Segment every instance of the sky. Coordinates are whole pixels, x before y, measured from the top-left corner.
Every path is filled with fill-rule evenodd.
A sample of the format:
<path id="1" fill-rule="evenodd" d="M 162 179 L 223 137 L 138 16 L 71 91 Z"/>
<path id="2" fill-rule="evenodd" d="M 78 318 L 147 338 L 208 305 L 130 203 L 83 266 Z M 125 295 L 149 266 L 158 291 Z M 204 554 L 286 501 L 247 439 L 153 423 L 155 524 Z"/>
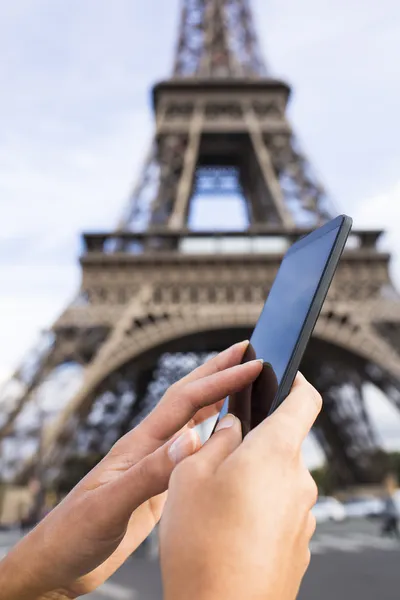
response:
<path id="1" fill-rule="evenodd" d="M 80 232 L 87 230 L 107 230 L 116 225 L 141 166 L 153 129 L 150 96 L 150 84 L 170 75 L 179 14 L 179 0 L 68 0 L 18 0 L 0 3 L 0 313 L 0 381 L 8 378 L 41 329 L 48 327 L 75 294 L 79 285 Z M 271 74 L 289 81 L 294 89 L 288 114 L 305 151 L 336 204 L 355 219 L 355 226 L 387 229 L 384 245 L 393 251 L 392 274 L 400 287 L 400 120 L 398 110 L 400 103 L 400 2 L 392 0 L 252 0 L 256 25 Z M 393 413 L 373 395 L 370 408 L 379 412 L 380 422 L 393 429 Z"/>

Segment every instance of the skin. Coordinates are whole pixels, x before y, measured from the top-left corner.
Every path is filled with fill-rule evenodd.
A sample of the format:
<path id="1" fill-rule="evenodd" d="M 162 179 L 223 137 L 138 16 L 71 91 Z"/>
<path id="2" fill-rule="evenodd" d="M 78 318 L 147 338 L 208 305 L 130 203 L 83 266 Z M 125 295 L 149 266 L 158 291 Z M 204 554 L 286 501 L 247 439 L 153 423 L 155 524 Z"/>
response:
<path id="1" fill-rule="evenodd" d="M 6 600 L 61 600 L 75 598 L 93 591 L 110 577 L 147 536 L 158 522 L 164 507 L 170 476 L 177 464 L 200 448 L 200 440 L 192 427 L 218 412 L 224 397 L 241 389 L 256 379 L 262 368 L 259 360 L 239 365 L 248 341 L 235 345 L 200 367 L 171 387 L 151 414 L 138 426 L 118 441 L 108 454 L 37 527 L 14 548 L 0 564 L 0 588 Z"/>
<path id="2" fill-rule="evenodd" d="M 160 528 L 160 546 L 165 600 L 218 600 L 225 598 L 236 600 L 294 600 L 310 560 L 309 543 L 315 529 L 315 519 L 310 512 L 317 499 L 317 487 L 301 458 L 301 445 L 322 407 L 321 397 L 303 377 L 299 375 L 288 398 L 276 411 L 248 434 L 242 442 L 240 422 L 232 415 L 225 416 L 216 432 L 196 454 L 186 459 L 175 469 L 170 481 L 168 498 Z"/>
<path id="3" fill-rule="evenodd" d="M 198 437 L 190 427 L 218 411 L 224 397 L 241 389 L 256 379 L 262 368 L 259 361 L 238 365 L 247 346 L 245 342 L 229 349 L 170 388 L 157 407 L 143 423 L 119 441 L 105 458 L 36 529 L 23 539 L 0 564 L 0 589 L 7 600 L 63 600 L 80 596 L 92 591 L 109 577 L 146 537 L 163 514 L 160 533 L 161 557 L 165 600 L 218 600 L 222 598 L 254 600 L 294 600 L 310 559 L 309 542 L 315 528 L 315 521 L 310 512 L 317 495 L 316 486 L 301 460 L 301 445 L 321 409 L 321 396 L 299 375 L 291 393 L 278 410 L 243 439 L 239 421 L 230 414 L 222 420 L 214 436 L 201 449 Z M 165 506 L 167 487 L 169 496 Z"/>

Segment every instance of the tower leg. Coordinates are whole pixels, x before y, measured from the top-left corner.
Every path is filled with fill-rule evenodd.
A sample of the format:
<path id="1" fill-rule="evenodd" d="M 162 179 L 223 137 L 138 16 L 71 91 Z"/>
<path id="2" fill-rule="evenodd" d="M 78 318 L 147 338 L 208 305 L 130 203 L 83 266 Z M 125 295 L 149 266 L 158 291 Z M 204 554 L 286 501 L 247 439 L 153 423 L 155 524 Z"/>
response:
<path id="1" fill-rule="evenodd" d="M 327 363 L 311 370 L 305 369 L 305 373 L 323 396 L 324 406 L 315 428 L 316 436 L 323 449 L 328 461 L 334 472 L 337 484 L 346 485 L 353 483 L 377 483 L 381 481 L 387 465 L 381 453 L 377 450 L 379 446 L 366 409 L 365 403 L 362 374 L 354 368 L 348 366 L 342 362 L 335 361 L 331 363 Z"/>

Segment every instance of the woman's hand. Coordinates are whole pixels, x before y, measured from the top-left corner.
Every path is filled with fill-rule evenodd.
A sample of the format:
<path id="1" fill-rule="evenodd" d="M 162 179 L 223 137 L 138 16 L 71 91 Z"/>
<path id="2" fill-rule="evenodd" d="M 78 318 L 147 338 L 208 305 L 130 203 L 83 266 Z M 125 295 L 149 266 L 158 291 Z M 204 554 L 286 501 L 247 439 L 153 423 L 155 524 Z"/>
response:
<path id="1" fill-rule="evenodd" d="M 200 439 L 191 428 L 218 411 L 225 396 L 240 390 L 258 376 L 262 367 L 258 360 L 239 365 L 248 341 L 233 346 L 197 369 L 171 387 L 151 414 L 137 427 L 118 441 L 108 454 L 36 528 L 18 544 L 0 565 L 0 588 L 7 599 L 30 600 L 41 597 L 57 597 L 74 598 L 92 591 L 106 580 L 125 560 L 148 535 L 160 518 L 171 473 L 177 463 L 200 448 Z"/>
<path id="2" fill-rule="evenodd" d="M 168 498 L 161 522 L 160 531 L 161 562 L 165 595 L 163 600 L 279 600 L 294 600 L 310 559 L 309 542 L 315 528 L 315 519 L 310 511 L 317 498 L 317 487 L 302 461 L 301 450 L 302 443 L 321 409 L 321 397 L 305 379 L 299 375 L 288 398 L 273 414 L 247 435 L 242 443 L 240 422 L 230 414 L 221 420 L 215 433 L 196 454 L 186 459 L 175 469 L 170 481 Z"/>

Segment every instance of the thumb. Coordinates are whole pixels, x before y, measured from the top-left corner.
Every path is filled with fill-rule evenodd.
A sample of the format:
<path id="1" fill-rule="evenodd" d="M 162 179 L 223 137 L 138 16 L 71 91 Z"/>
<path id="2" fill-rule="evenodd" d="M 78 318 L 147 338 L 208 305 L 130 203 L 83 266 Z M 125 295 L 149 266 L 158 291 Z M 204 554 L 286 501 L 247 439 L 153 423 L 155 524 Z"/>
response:
<path id="1" fill-rule="evenodd" d="M 204 445 L 190 461 L 200 460 L 208 465 L 211 471 L 215 471 L 220 465 L 242 442 L 242 435 L 241 424 L 238 418 L 231 414 L 227 414 L 218 424 L 214 433 Z"/>
<path id="2" fill-rule="evenodd" d="M 172 439 L 127 470 L 124 474 L 113 481 L 107 487 L 111 498 L 119 497 L 118 511 L 130 513 L 148 499 L 165 491 L 168 487 L 169 480 L 174 467 L 185 458 L 196 452 L 201 446 L 200 438 L 197 432 L 193 429 L 188 428 L 179 436 Z"/>

